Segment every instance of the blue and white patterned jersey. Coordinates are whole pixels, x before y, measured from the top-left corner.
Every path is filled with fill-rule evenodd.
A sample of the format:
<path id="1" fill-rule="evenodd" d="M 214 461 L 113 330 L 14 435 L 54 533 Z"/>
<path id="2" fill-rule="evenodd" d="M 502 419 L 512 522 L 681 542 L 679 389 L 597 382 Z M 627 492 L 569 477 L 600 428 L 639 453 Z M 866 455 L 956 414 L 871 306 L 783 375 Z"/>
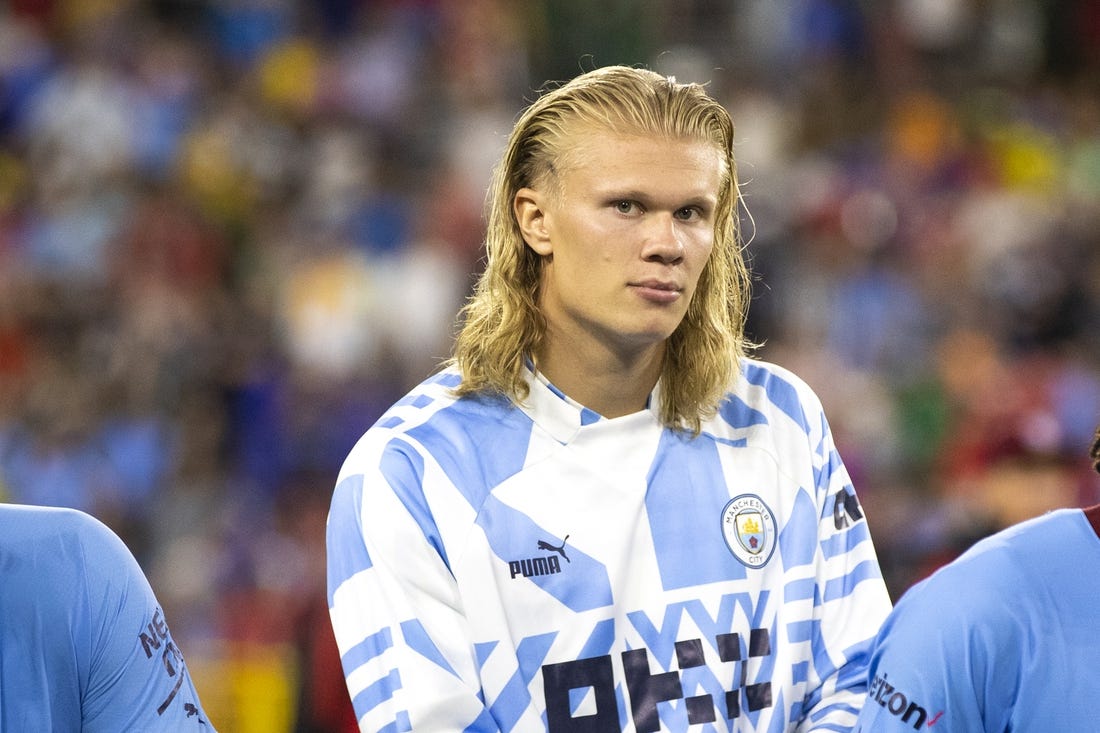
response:
<path id="1" fill-rule="evenodd" d="M 697 438 L 661 426 L 654 409 L 608 420 L 570 401 L 539 377 L 529 375 L 531 394 L 521 407 L 502 399 L 452 397 L 458 374 L 445 370 L 414 389 L 369 430 L 348 456 L 334 493 L 328 527 L 328 580 L 330 613 L 351 697 L 362 731 L 688 731 L 848 731 L 865 697 L 868 648 L 890 605 L 866 523 L 816 397 L 800 379 L 773 365 L 746 359 L 736 386 Z M 659 404 L 659 384 L 649 403 Z"/>

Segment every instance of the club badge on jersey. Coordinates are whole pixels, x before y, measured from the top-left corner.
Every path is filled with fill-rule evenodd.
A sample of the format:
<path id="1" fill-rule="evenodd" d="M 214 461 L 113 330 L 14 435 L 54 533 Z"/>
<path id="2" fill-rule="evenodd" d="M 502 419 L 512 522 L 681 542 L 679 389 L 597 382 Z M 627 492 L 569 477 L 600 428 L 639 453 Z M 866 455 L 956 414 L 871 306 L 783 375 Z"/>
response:
<path id="1" fill-rule="evenodd" d="M 751 568 L 760 568 L 768 563 L 776 546 L 777 530 L 776 521 L 773 513 L 760 497 L 753 494 L 742 494 L 729 501 L 722 512 L 722 530 L 727 545 L 733 555 L 743 564 Z"/>

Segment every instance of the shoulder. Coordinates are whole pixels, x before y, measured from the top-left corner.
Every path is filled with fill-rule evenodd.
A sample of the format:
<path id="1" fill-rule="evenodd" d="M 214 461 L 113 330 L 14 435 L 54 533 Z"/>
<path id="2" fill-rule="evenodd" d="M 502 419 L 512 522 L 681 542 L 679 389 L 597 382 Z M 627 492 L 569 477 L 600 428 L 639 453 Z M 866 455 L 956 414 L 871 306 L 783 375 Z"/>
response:
<path id="1" fill-rule="evenodd" d="M 801 424 L 806 422 L 809 416 L 822 412 L 820 399 L 814 390 L 799 376 L 785 367 L 769 362 L 753 359 L 742 359 L 738 373 L 738 378 L 726 398 L 741 399 L 758 409 L 781 414 L 793 421 Z"/>
<path id="2" fill-rule="evenodd" d="M 808 436 L 813 441 L 825 432 L 826 424 L 820 399 L 813 389 L 797 374 L 777 364 L 752 358 L 742 358 L 732 383 L 715 414 L 704 426 L 704 431 L 724 437 L 757 436 L 765 432 L 774 436 L 778 433 L 789 434 L 795 441 L 804 443 Z"/>
<path id="3" fill-rule="evenodd" d="M 478 453 L 481 446 L 491 444 L 497 453 L 509 444 L 509 438 L 522 414 L 511 401 L 504 397 L 488 395 L 455 396 L 453 389 L 462 381 L 456 369 L 448 368 L 423 381 L 390 407 L 360 438 L 345 459 L 338 481 L 354 475 L 377 471 L 383 463 L 404 456 L 416 464 L 423 458 L 463 461 Z"/>
<path id="4" fill-rule="evenodd" d="M 789 388 L 808 395 L 813 395 L 813 391 L 801 377 L 789 369 L 773 362 L 750 357 L 743 357 L 739 362 L 734 385 L 731 391 L 739 393 L 750 387 L 756 387 L 766 389 L 770 387 Z"/>
<path id="5" fill-rule="evenodd" d="M 980 540 L 953 561 L 941 567 L 905 592 L 896 607 L 895 615 L 943 616 L 941 623 L 946 627 L 954 625 L 965 626 L 974 615 L 984 616 L 1001 614 L 1010 607 L 1002 601 L 1001 591 L 1015 587 L 1022 581 L 1020 568 L 1013 558 L 1015 548 L 1022 542 L 1021 527 L 1012 527 Z M 943 615 L 946 610 L 952 611 L 949 615 Z"/>
<path id="6" fill-rule="evenodd" d="M 1044 593 L 1020 592 L 1036 584 L 1034 561 L 1042 551 L 1040 542 L 1057 543 L 1040 535 L 1067 533 L 1067 522 L 1082 522 L 1080 512 L 1058 511 L 1008 528 L 981 540 L 959 557 L 905 591 L 876 637 L 871 664 L 871 701 L 860 720 L 876 722 L 875 730 L 901 730 L 897 711 L 889 707 L 890 691 L 920 702 L 931 716 L 944 715 L 940 725 L 946 730 L 973 730 L 984 721 L 998 720 L 1010 711 L 1018 694 L 1028 639 L 1034 636 L 1033 622 L 1047 611 L 1036 612 L 1035 603 L 1043 603 Z"/>
<path id="7" fill-rule="evenodd" d="M 4 537 L 9 538 L 15 537 L 28 538 L 51 535 L 60 532 L 66 534 L 78 533 L 86 529 L 104 525 L 92 516 L 82 511 L 72 508 L 36 505 L 0 503 L 0 526 L 5 528 Z"/>
<path id="8" fill-rule="evenodd" d="M 1063 542 L 1072 528 L 1080 528 L 1084 516 L 1077 509 L 1059 509 L 1024 521 L 1001 530 L 976 542 L 956 559 L 938 570 L 920 585 L 924 592 L 952 592 L 956 595 L 970 598 L 965 603 L 972 604 L 988 597 L 990 603 L 997 608 L 1010 608 L 1012 604 L 1004 604 L 996 594 L 1004 591 L 1016 596 L 1022 583 L 1027 582 L 1035 562 L 1046 556 Z"/>
<path id="9" fill-rule="evenodd" d="M 1058 526 L 1072 514 L 1058 512 L 1027 521 L 1000 531 L 979 541 L 957 558 L 907 590 L 900 598 L 883 629 L 881 638 L 928 643 L 936 639 L 947 649 L 957 649 L 958 653 L 981 654 L 985 651 L 994 652 L 1004 644 L 1019 646 L 1013 640 L 1027 621 L 1026 601 L 1030 596 L 1019 592 L 1033 582 L 1031 558 L 1052 543 L 1039 540 L 1038 535 L 1060 531 Z M 1005 602 L 1009 598 L 1016 598 L 1017 602 Z"/>
<path id="10" fill-rule="evenodd" d="M 129 555 L 129 551 L 117 534 L 98 519 L 82 511 L 70 508 L 24 505 L 0 504 L 0 544 L 10 551 L 18 546 L 30 551 L 49 549 L 53 550 L 41 555 L 39 559 L 56 563 L 74 561 L 84 553 L 78 552 L 80 548 L 107 553 L 113 557 L 122 554 Z"/>
<path id="11" fill-rule="evenodd" d="M 117 601 L 130 595 L 143 596 L 151 592 L 140 566 L 121 538 L 101 521 L 81 511 L 64 508 L 0 505 L 0 566 L 4 567 L 5 584 L 0 589 L 0 598 L 11 613 L 45 614 L 67 619 L 77 618 L 83 622 L 88 609 L 105 609 L 109 613 L 119 605 Z M 84 609 L 76 618 L 71 615 L 76 607 Z"/>
<path id="12" fill-rule="evenodd" d="M 375 462 L 379 453 L 389 444 L 408 435 L 418 427 L 430 421 L 433 416 L 454 406 L 460 400 L 451 391 L 462 381 L 460 376 L 454 368 L 444 370 L 427 378 L 390 406 L 360 438 L 353 447 L 346 459 L 340 475 L 341 481 L 345 476 L 360 472 L 364 464 Z"/>

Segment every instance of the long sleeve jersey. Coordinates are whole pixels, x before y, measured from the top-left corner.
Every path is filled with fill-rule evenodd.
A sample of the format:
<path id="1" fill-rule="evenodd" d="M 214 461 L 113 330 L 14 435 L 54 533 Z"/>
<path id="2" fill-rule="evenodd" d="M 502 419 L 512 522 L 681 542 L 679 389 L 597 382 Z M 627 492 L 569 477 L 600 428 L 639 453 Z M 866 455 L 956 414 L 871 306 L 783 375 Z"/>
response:
<path id="1" fill-rule="evenodd" d="M 92 516 L 70 509 L 0 504 L 0 731 L 73 731 L 115 733 L 122 731 L 212 733 L 179 647 L 175 645 L 161 608 L 136 560 L 118 536 Z"/>
<path id="2" fill-rule="evenodd" d="M 530 395 L 520 406 L 502 398 L 451 396 L 459 374 L 445 370 L 414 389 L 373 425 L 350 453 L 337 481 L 328 522 L 328 580 L 330 613 L 354 707 L 363 731 L 658 731 L 834 731 L 850 729 L 865 697 L 867 648 L 891 606 L 864 517 L 816 396 L 804 382 L 777 366 L 746 359 L 735 386 L 698 436 L 661 426 L 654 408 L 608 420 L 568 399 L 539 375 L 529 374 Z M 649 403 L 659 404 L 659 384 Z"/>
<path id="3" fill-rule="evenodd" d="M 1100 598 L 1100 536 L 1080 509 L 1060 509 L 1010 527 L 977 543 L 961 557 L 906 591 L 882 628 L 872 654 L 870 693 L 856 729 L 868 733 L 900 733 L 917 730 L 933 733 L 1019 733 L 1080 732 L 1100 730 L 1100 677 L 1095 670 L 1100 658 L 1097 603 Z M 1090 510 L 1100 527 L 1100 506 Z"/>

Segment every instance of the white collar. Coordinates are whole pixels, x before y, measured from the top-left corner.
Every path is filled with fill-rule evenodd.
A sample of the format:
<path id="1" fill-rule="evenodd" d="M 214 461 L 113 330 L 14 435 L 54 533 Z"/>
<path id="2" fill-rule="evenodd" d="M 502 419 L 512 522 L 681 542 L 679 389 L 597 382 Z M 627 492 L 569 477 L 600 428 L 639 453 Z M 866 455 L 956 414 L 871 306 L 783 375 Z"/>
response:
<path id="1" fill-rule="evenodd" d="M 553 439 L 563 444 L 571 442 L 581 430 L 590 426 L 617 424 L 621 421 L 654 420 L 659 422 L 658 409 L 660 402 L 660 381 L 648 397 L 646 410 L 609 420 L 571 398 L 556 387 L 540 372 L 528 363 L 525 373 L 528 389 L 528 397 L 519 406 L 522 411 L 551 435 Z"/>

